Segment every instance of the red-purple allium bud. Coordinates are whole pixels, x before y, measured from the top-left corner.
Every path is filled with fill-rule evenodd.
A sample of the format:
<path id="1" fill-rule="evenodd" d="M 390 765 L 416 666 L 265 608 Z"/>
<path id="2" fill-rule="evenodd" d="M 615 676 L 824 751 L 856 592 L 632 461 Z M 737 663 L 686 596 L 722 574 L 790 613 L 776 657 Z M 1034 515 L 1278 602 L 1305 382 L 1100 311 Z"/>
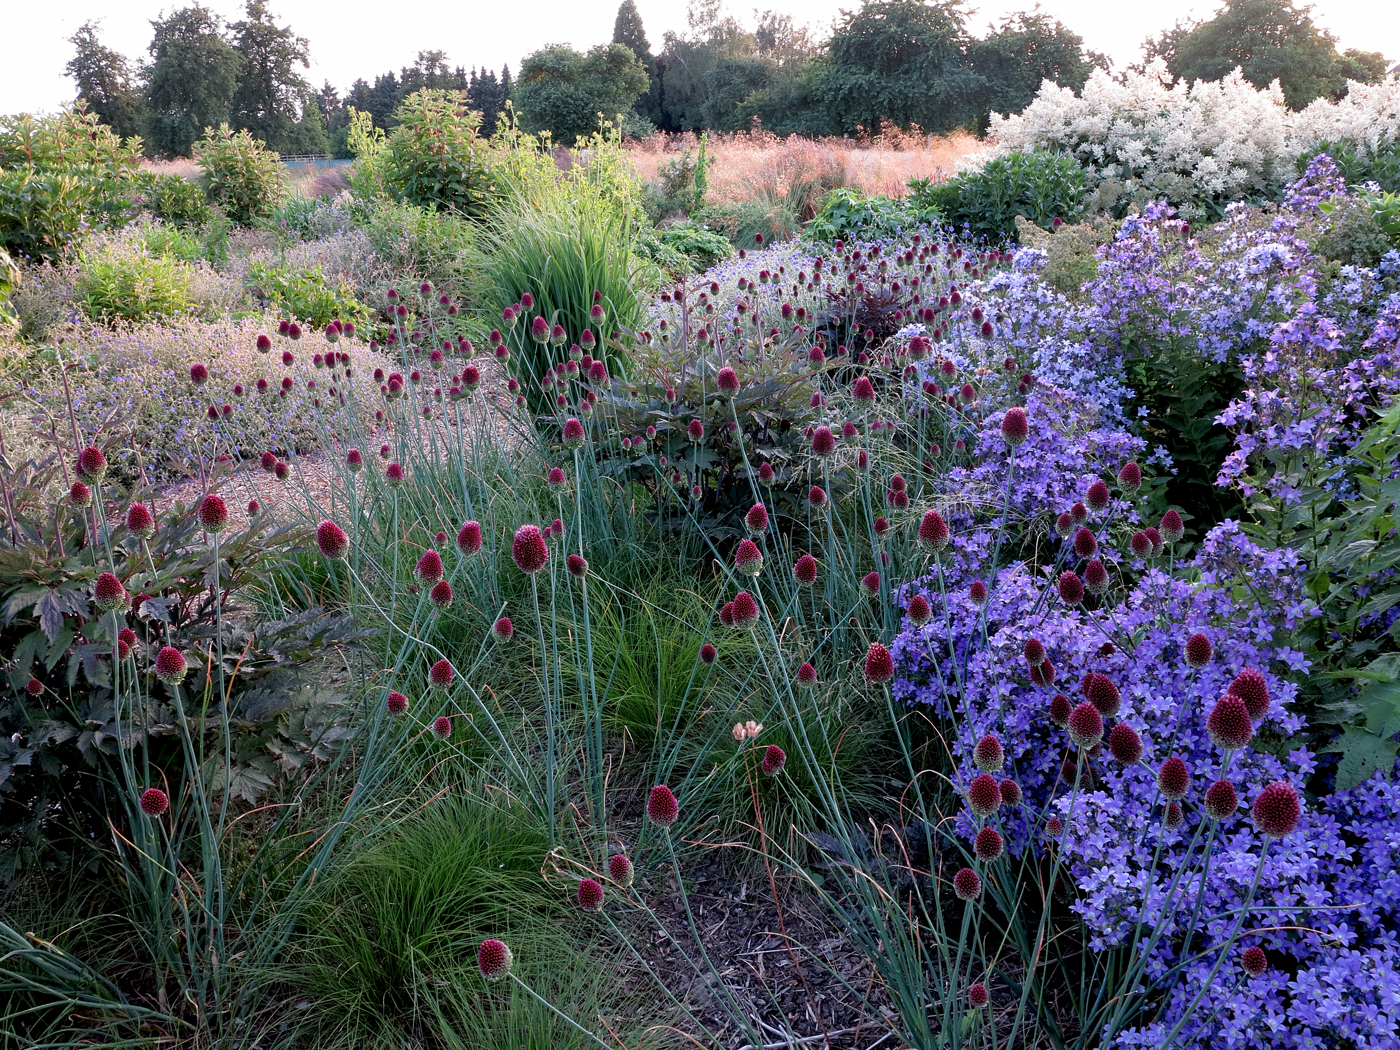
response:
<path id="1" fill-rule="evenodd" d="M 1000 784 L 996 777 L 984 772 L 973 779 L 969 786 L 967 796 L 970 809 L 978 818 L 985 819 L 995 813 L 1001 804 Z"/>
<path id="2" fill-rule="evenodd" d="M 1253 736 L 1253 725 L 1248 709 L 1239 697 L 1227 693 L 1218 699 L 1206 720 L 1206 727 L 1211 740 L 1222 750 L 1237 750 L 1246 746 Z"/>
<path id="3" fill-rule="evenodd" d="M 1082 503 L 1076 502 L 1070 509 L 1069 513 L 1071 520 L 1075 525 L 1079 525 L 1086 521 L 1089 516 L 1089 512 L 1086 506 Z"/>
<path id="4" fill-rule="evenodd" d="M 446 532 L 439 530 L 435 535 L 435 542 L 439 545 L 445 544 L 448 538 Z"/>
<path id="5" fill-rule="evenodd" d="M 783 768 L 787 760 L 787 756 L 781 747 L 777 745 L 769 745 L 765 750 L 760 766 L 761 772 L 768 776 L 776 776 Z"/>
<path id="6" fill-rule="evenodd" d="M 846 440 L 851 440 L 855 438 L 859 435 L 859 429 L 853 421 L 846 421 L 842 427 L 842 438 Z M 858 461 L 862 470 L 868 468 L 868 455 L 864 449 L 858 450 Z"/>
<path id="7" fill-rule="evenodd" d="M 829 506 L 829 499 L 824 489 L 819 486 L 813 486 L 809 489 L 808 498 L 809 502 L 812 507 L 817 510 L 823 510 Z"/>
<path id="8" fill-rule="evenodd" d="M 978 769 L 985 773 L 999 772 L 1004 766 L 1004 752 L 1001 744 L 995 735 L 988 733 L 979 740 L 974 749 L 974 762 Z"/>
<path id="9" fill-rule="evenodd" d="M 1053 839 L 1057 839 L 1064 833 L 1064 825 L 1062 820 L 1057 816 L 1052 816 L 1047 821 L 1045 827 L 1045 834 L 1047 838 Z"/>
<path id="10" fill-rule="evenodd" d="M 1212 654 L 1212 645 L 1209 639 L 1203 633 L 1197 632 L 1190 635 L 1186 641 L 1184 648 L 1184 653 L 1188 665 L 1194 668 L 1200 668 L 1205 666 L 1210 662 Z"/>
<path id="11" fill-rule="evenodd" d="M 551 331 L 549 323 L 541 316 L 536 316 L 532 322 L 530 331 L 532 339 L 539 343 L 544 343 L 549 340 Z"/>
<path id="12" fill-rule="evenodd" d="M 662 785 L 657 785 L 651 789 L 648 798 L 646 810 L 649 820 L 662 827 L 670 827 L 678 820 L 679 810 L 678 801 L 669 787 Z"/>
<path id="13" fill-rule="evenodd" d="M 891 526 L 888 520 L 882 516 L 878 516 L 873 523 L 873 530 L 877 536 L 882 536 L 890 530 Z"/>
<path id="14" fill-rule="evenodd" d="M 474 520 L 467 520 L 462 526 L 457 535 L 456 542 L 458 548 L 462 553 L 470 556 L 476 554 L 482 547 L 482 533 L 480 524 Z"/>
<path id="15" fill-rule="evenodd" d="M 134 503 L 129 507 L 126 517 L 126 526 L 128 530 L 144 539 L 149 539 L 155 532 L 155 521 L 149 510 L 143 504 Z"/>
<path id="16" fill-rule="evenodd" d="M 184 655 L 177 648 L 166 646 L 159 650 L 155 662 L 155 674 L 159 680 L 168 685 L 177 685 L 184 680 L 188 669 Z"/>
<path id="17" fill-rule="evenodd" d="M 1109 735 L 1109 749 L 1114 758 L 1126 766 L 1135 765 L 1143 755 L 1143 743 L 1138 732 L 1126 723 L 1120 720 L 1113 728 Z"/>
<path id="18" fill-rule="evenodd" d="M 698 419 L 692 419 L 688 425 L 687 430 L 687 437 L 693 442 L 699 442 L 703 440 L 704 434 L 704 427 L 702 422 Z"/>
<path id="19" fill-rule="evenodd" d="M 582 910 L 589 912 L 598 912 L 602 910 L 604 892 L 600 883 L 590 878 L 585 878 L 580 881 L 577 891 L 577 903 Z"/>
<path id="20" fill-rule="evenodd" d="M 918 529 L 918 540 L 921 545 L 934 551 L 940 551 L 948 544 L 950 537 L 950 530 L 941 515 L 935 510 L 929 510 L 924 514 Z"/>
<path id="21" fill-rule="evenodd" d="M 969 1005 L 976 1009 L 980 1009 L 988 1005 L 989 999 L 989 994 L 985 985 L 979 982 L 971 985 L 968 990 L 968 999 Z"/>
<path id="22" fill-rule="evenodd" d="M 431 725 L 431 730 L 434 735 L 440 739 L 446 739 L 451 736 L 453 727 L 451 719 L 445 715 L 437 717 Z"/>
<path id="23" fill-rule="evenodd" d="M 721 394 L 731 397 L 739 393 L 740 385 L 737 375 L 732 367 L 725 367 L 720 369 L 716 377 L 716 384 Z"/>
<path id="24" fill-rule="evenodd" d="M 1050 703 L 1050 716 L 1053 722 L 1062 729 L 1067 727 L 1072 708 L 1069 698 L 1064 693 L 1057 693 Z"/>
<path id="25" fill-rule="evenodd" d="M 1133 534 L 1129 544 L 1131 552 L 1138 557 L 1147 557 L 1150 553 L 1152 548 L 1152 544 L 1145 531 L 1138 531 Z"/>
<path id="26" fill-rule="evenodd" d="M 492 634 L 495 641 L 502 643 L 508 642 L 512 638 L 514 631 L 513 624 L 509 617 L 502 616 L 492 625 Z"/>
<path id="27" fill-rule="evenodd" d="M 435 662 L 431 667 L 429 673 L 429 679 L 432 686 L 441 689 L 446 689 L 451 686 L 455 678 L 455 673 L 450 663 L 445 657 Z"/>
<path id="28" fill-rule="evenodd" d="M 520 571 L 528 575 L 536 574 L 545 567 L 548 557 L 548 549 L 545 538 L 538 527 L 531 523 L 520 527 L 515 533 L 512 545 L 512 558 Z"/>
<path id="29" fill-rule="evenodd" d="M 988 826 L 981 829 L 974 838 L 974 851 L 977 858 L 985 863 L 990 863 L 1000 858 L 1005 850 L 1005 844 L 1001 834 L 995 827 Z"/>
<path id="30" fill-rule="evenodd" d="M 251 499 L 248 504 L 247 511 L 249 518 L 254 518 L 258 516 L 261 511 L 261 505 L 257 499 Z"/>
<path id="31" fill-rule="evenodd" d="M 735 626 L 733 617 L 734 603 L 731 601 L 724 604 L 721 608 L 718 615 L 720 620 L 723 625 L 731 627 Z"/>
<path id="32" fill-rule="evenodd" d="M 834 453 L 836 446 L 836 440 L 830 429 L 825 426 L 818 426 L 813 434 L 811 445 L 812 452 L 819 457 L 827 457 Z"/>
<path id="33" fill-rule="evenodd" d="M 119 579 L 112 572 L 103 572 L 97 577 L 94 593 L 94 603 L 101 612 L 110 612 L 123 607 L 127 604 L 128 596 Z"/>
<path id="34" fill-rule="evenodd" d="M 765 462 L 760 465 L 758 472 L 759 481 L 766 486 L 770 486 L 773 482 L 775 478 L 775 473 L 770 463 Z M 650 432 L 652 428 L 648 428 L 649 433 L 648 436 L 652 436 Z"/>
<path id="35" fill-rule="evenodd" d="M 1165 512 L 1161 519 L 1159 526 L 1160 533 L 1168 543 L 1176 543 L 1184 537 L 1184 526 L 1181 518 L 1177 511 L 1173 509 Z"/>
<path id="36" fill-rule="evenodd" d="M 1250 946 L 1241 953 L 1241 966 L 1250 977 L 1257 978 L 1263 975 L 1268 970 L 1268 962 L 1267 957 L 1263 949 L 1257 946 Z"/>
<path id="37" fill-rule="evenodd" d="M 711 643 L 705 643 L 701 646 L 699 657 L 702 663 L 707 666 L 711 666 L 717 658 L 717 648 Z"/>
<path id="38" fill-rule="evenodd" d="M 564 424 L 562 435 L 564 446 L 571 448 L 579 448 L 585 443 L 585 433 L 582 423 L 576 417 L 570 417 Z"/>
<path id="39" fill-rule="evenodd" d="M 635 882 L 635 871 L 633 863 L 625 854 L 615 854 L 609 860 L 609 877 L 616 884 L 625 889 L 630 888 Z"/>
<path id="40" fill-rule="evenodd" d="M 797 670 L 795 677 L 796 684 L 799 688 L 806 689 L 817 685 L 818 677 L 815 667 L 809 662 L 804 662 Z"/>
<path id="41" fill-rule="evenodd" d="M 865 680 L 868 684 L 875 685 L 886 683 L 892 680 L 894 673 L 894 665 L 892 656 L 884 646 L 877 642 L 871 642 L 866 657 L 864 671 Z"/>
<path id="42" fill-rule="evenodd" d="M 404 480 L 404 471 L 401 465 L 396 462 L 390 462 L 385 469 L 384 476 L 387 483 L 392 487 L 396 488 L 401 486 Z"/>
<path id="43" fill-rule="evenodd" d="M 880 590 L 880 576 L 877 571 L 873 571 L 863 576 L 860 582 L 861 589 L 869 596 L 873 597 L 878 595 Z"/>
<path id="44" fill-rule="evenodd" d="M 1043 662 L 1030 668 L 1029 676 L 1034 685 L 1047 687 L 1053 685 L 1057 676 L 1057 671 L 1053 662 L 1047 657 Z"/>
<path id="45" fill-rule="evenodd" d="M 1002 804 L 1006 806 L 1018 806 L 1022 800 L 1022 792 L 1018 783 L 1010 778 L 1000 780 L 999 788 Z"/>
<path id="46" fill-rule="evenodd" d="M 478 967 L 482 978 L 488 981 L 497 981 L 503 979 L 510 973 L 513 963 L 513 956 L 509 947 L 499 940 L 487 939 L 482 942 L 478 952 Z"/>
<path id="47" fill-rule="evenodd" d="M 826 358 L 824 353 L 820 347 L 813 346 L 808 353 L 808 363 L 814 367 L 821 367 L 825 362 Z"/>
<path id="48" fill-rule="evenodd" d="M 1074 522 L 1070 513 L 1063 512 L 1056 518 L 1055 531 L 1062 539 L 1070 536 L 1074 528 Z"/>
<path id="49" fill-rule="evenodd" d="M 792 571 L 793 578 L 801 586 L 811 586 L 815 584 L 818 574 L 818 564 L 815 558 L 809 554 L 804 554 L 795 561 Z"/>
<path id="50" fill-rule="evenodd" d="M 450 584 L 444 579 L 435 584 L 431 589 L 429 595 L 430 600 L 435 607 L 442 609 L 449 607 L 453 600 L 453 594 Z"/>
<path id="51" fill-rule="evenodd" d="M 118 633 L 118 639 L 119 643 L 124 643 L 130 647 L 134 647 L 136 643 L 137 639 L 135 631 L 128 627 L 122 627 Z"/>
<path id="52" fill-rule="evenodd" d="M 283 365 L 289 367 L 295 362 L 295 357 L 291 351 L 284 351 L 282 359 Z"/>
<path id="53" fill-rule="evenodd" d="M 396 691 L 390 691 L 386 698 L 386 708 L 390 715 L 396 716 L 406 712 L 408 705 L 408 698 L 403 694 Z"/>
<path id="54" fill-rule="evenodd" d="M 931 607 L 927 599 L 922 594 L 911 597 L 905 614 L 915 626 L 921 627 L 928 622 L 932 615 Z"/>
<path id="55" fill-rule="evenodd" d="M 761 535 L 767 530 L 769 519 L 766 509 L 762 503 L 755 503 L 745 515 L 745 523 L 747 531 L 754 536 Z"/>
<path id="56" fill-rule="evenodd" d="M 1073 743 L 1086 751 L 1102 740 L 1104 728 L 1102 714 L 1092 703 L 1086 701 L 1076 706 L 1070 714 L 1068 721 L 1068 732 Z"/>
<path id="57" fill-rule="evenodd" d="M 1113 717 L 1119 711 L 1121 704 L 1121 694 L 1115 683 L 1105 675 L 1097 672 L 1090 672 L 1085 675 L 1081 682 L 1081 691 L 1087 701 L 1093 704 L 1105 718 Z"/>
<path id="58" fill-rule="evenodd" d="M 965 901 L 973 901 L 980 897 L 982 890 L 982 882 L 980 877 L 972 868 L 962 868 L 954 875 L 953 882 L 954 891 L 957 897 Z"/>
<path id="59" fill-rule="evenodd" d="M 1121 468 L 1117 476 L 1120 487 L 1126 491 L 1135 492 L 1141 487 L 1143 479 L 1141 469 L 1137 463 L 1130 461 Z"/>
<path id="60" fill-rule="evenodd" d="M 420 557 L 413 571 L 414 576 L 425 585 L 431 586 L 444 577 L 444 570 L 441 558 L 436 550 L 430 548 Z"/>
<path id="61" fill-rule="evenodd" d="M 1101 561 L 1097 559 L 1091 559 L 1086 565 L 1084 571 L 1084 584 L 1087 591 L 1092 594 L 1101 595 L 1106 592 L 1109 586 L 1110 580 L 1107 570 Z"/>
<path id="62" fill-rule="evenodd" d="M 546 480 L 549 485 L 556 488 L 563 486 L 567 483 L 567 477 L 564 471 L 559 467 L 552 467 L 548 472 Z"/>
<path id="63" fill-rule="evenodd" d="M 980 580 L 974 580 L 969 587 L 969 597 L 974 605 L 981 606 L 987 601 L 988 595 L 986 584 Z"/>
<path id="64" fill-rule="evenodd" d="M 566 569 L 569 574 L 576 578 L 583 578 L 587 575 L 588 567 L 588 563 L 585 558 L 577 554 L 569 554 L 566 559 Z"/>
<path id="65" fill-rule="evenodd" d="M 1175 801 L 1185 797 L 1190 788 L 1191 774 L 1183 759 L 1177 755 L 1172 755 L 1159 768 L 1157 779 L 1158 790 L 1165 798 Z"/>
<path id="66" fill-rule="evenodd" d="M 316 536 L 316 542 L 323 555 L 329 559 L 337 561 L 346 557 L 349 543 L 347 534 L 335 523 L 329 520 L 323 520 L 318 526 Z"/>
<path id="67" fill-rule="evenodd" d="M 739 544 L 735 554 L 735 568 L 739 573 L 756 576 L 762 571 L 764 556 L 752 539 L 744 538 Z"/>
<path id="68" fill-rule="evenodd" d="M 1238 794 L 1233 784 L 1227 780 L 1222 779 L 1211 785 L 1206 791 L 1204 805 L 1208 815 L 1217 820 L 1224 820 L 1234 815 L 1238 808 L 1239 803 Z"/>
<path id="69" fill-rule="evenodd" d="M 1085 527 L 1080 527 L 1074 535 L 1074 548 L 1077 555 L 1083 559 L 1091 558 L 1097 552 L 1097 542 L 1094 533 Z"/>
<path id="70" fill-rule="evenodd" d="M 1058 579 L 1058 591 L 1062 600 L 1069 606 L 1078 606 L 1083 602 L 1085 594 L 1083 582 L 1077 574 L 1071 571 L 1065 571 Z"/>
<path id="71" fill-rule="evenodd" d="M 1085 502 L 1090 509 L 1096 512 L 1102 511 L 1109 505 L 1110 495 L 1107 485 L 1100 479 L 1096 479 L 1089 487 L 1086 493 Z"/>
<path id="72" fill-rule="evenodd" d="M 1246 668 L 1236 676 L 1229 687 L 1228 692 L 1240 698 L 1244 703 L 1252 719 L 1257 721 L 1267 713 L 1270 705 L 1270 696 L 1267 684 L 1262 674 L 1255 669 Z"/>
<path id="73" fill-rule="evenodd" d="M 167 811 L 169 806 L 169 799 L 165 792 L 158 788 L 152 787 L 144 790 L 139 797 L 139 806 L 143 813 L 150 817 L 159 817 Z"/>
<path id="74" fill-rule="evenodd" d="M 852 396 L 856 402 L 868 405 L 874 402 L 875 392 L 872 381 L 867 376 L 860 376 L 855 382 L 852 389 Z"/>
<path id="75" fill-rule="evenodd" d="M 1024 408 L 1017 406 L 1008 410 L 1003 418 L 1001 425 L 1001 433 L 1007 444 L 1014 447 L 1019 446 L 1027 440 L 1029 432 L 1028 419 Z"/>
<path id="76" fill-rule="evenodd" d="M 754 598 L 746 591 L 741 591 L 736 594 L 732 604 L 732 615 L 734 626 L 738 628 L 750 628 L 755 624 L 759 616 L 759 608 Z"/>
<path id="77" fill-rule="evenodd" d="M 1181 826 L 1184 820 L 1184 813 L 1179 801 L 1174 800 L 1167 803 L 1164 809 L 1163 817 L 1164 825 L 1169 829 L 1175 829 Z"/>
<path id="78" fill-rule="evenodd" d="M 216 533 L 224 529 L 228 525 L 229 514 L 224 500 L 216 494 L 210 494 L 205 496 L 199 507 L 198 514 L 201 525 L 207 532 Z"/>
<path id="79" fill-rule="evenodd" d="M 272 451 L 264 451 L 260 457 L 260 464 L 263 470 L 267 473 L 273 473 L 278 462 L 277 456 Z"/>
<path id="80" fill-rule="evenodd" d="M 1042 642 L 1035 638 L 1030 638 L 1025 643 L 1023 651 L 1029 666 L 1040 666 L 1047 658 L 1047 652 Z"/>
<path id="81" fill-rule="evenodd" d="M 1266 835 L 1278 838 L 1286 836 L 1295 830 L 1301 818 L 1301 806 L 1297 790 L 1286 781 L 1275 781 L 1264 788 L 1256 797 L 1252 810 L 1253 820 L 1259 831 Z"/>
<path id="82" fill-rule="evenodd" d="M 105 455 L 96 446 L 88 446 L 79 453 L 75 469 L 76 476 L 79 480 L 91 485 L 100 484 L 107 472 L 108 464 Z"/>
<path id="83" fill-rule="evenodd" d="M 259 333 L 256 338 L 256 349 L 262 353 L 266 353 L 270 351 L 272 343 L 269 337 L 264 333 Z"/>
<path id="84" fill-rule="evenodd" d="M 191 382 L 197 386 L 202 386 L 210 377 L 210 373 L 208 367 L 202 363 L 196 363 L 190 367 L 190 374 Z"/>

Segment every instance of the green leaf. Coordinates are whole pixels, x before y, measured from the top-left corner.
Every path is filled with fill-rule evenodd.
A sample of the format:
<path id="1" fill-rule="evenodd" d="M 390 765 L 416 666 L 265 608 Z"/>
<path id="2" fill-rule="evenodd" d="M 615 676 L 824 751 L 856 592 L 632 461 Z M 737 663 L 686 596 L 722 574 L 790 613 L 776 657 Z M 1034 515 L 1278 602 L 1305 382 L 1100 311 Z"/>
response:
<path id="1" fill-rule="evenodd" d="M 1362 692 L 1356 701 L 1366 716 L 1366 729 L 1385 739 L 1400 733 L 1400 681 L 1371 682 Z"/>
<path id="2" fill-rule="evenodd" d="M 1366 730 L 1353 726 L 1347 726 L 1340 737 L 1323 751 L 1330 753 L 1340 753 L 1342 757 L 1338 767 L 1335 787 L 1337 791 L 1344 791 L 1356 787 L 1371 777 L 1378 770 L 1382 770 L 1388 777 L 1400 748 L 1400 744 L 1385 740 Z"/>

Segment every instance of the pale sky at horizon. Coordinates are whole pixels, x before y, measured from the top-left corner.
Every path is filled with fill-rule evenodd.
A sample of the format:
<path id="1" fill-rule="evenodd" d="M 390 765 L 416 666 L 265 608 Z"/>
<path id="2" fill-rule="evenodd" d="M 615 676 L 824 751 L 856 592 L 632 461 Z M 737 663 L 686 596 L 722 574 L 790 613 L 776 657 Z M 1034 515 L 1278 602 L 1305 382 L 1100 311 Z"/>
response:
<path id="1" fill-rule="evenodd" d="M 520 58 L 548 44 L 567 43 L 581 50 L 610 39 L 618 0 L 517 0 L 510 4 L 444 4 L 430 0 L 398 0 L 388 3 L 365 0 L 272 0 L 270 5 L 280 25 L 288 23 L 310 41 L 312 65 L 306 76 L 316 87 L 326 80 L 342 91 L 355 81 L 411 64 L 419 49 L 443 49 L 453 65 L 519 68 Z M 150 19 L 186 4 L 187 0 L 58 0 L 49 4 L 11 2 L 4 21 L 10 44 L 0 70 L 0 113 L 57 110 L 77 93 L 62 69 L 73 53 L 67 39 L 87 19 L 100 19 L 102 40 L 138 64 L 150 39 Z M 1141 42 L 1184 17 L 1210 17 L 1221 0 L 1163 0 L 1159 3 L 1126 5 L 1108 0 L 1043 0 L 1041 7 L 1084 38 L 1088 47 L 1106 53 L 1119 68 L 1139 59 Z M 1392 64 L 1400 61 L 1400 3 L 1377 0 L 1321 0 L 1313 6 L 1313 20 L 1338 38 L 1338 47 L 1383 52 Z M 730 0 L 728 10 L 752 25 L 753 9 L 774 8 L 825 34 L 841 9 L 858 7 L 860 0 Z M 635 0 L 654 51 L 659 50 L 664 31 L 685 31 L 687 0 Z M 978 34 L 1008 13 L 1033 8 L 1035 0 L 989 0 L 972 4 L 971 26 Z M 243 0 L 204 0 L 205 5 L 232 21 L 242 14 Z"/>

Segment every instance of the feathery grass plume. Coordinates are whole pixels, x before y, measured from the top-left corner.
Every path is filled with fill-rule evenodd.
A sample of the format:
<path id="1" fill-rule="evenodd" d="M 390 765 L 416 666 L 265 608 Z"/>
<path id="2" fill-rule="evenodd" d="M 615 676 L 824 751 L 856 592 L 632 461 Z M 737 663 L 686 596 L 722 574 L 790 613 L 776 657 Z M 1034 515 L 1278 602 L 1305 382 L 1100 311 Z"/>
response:
<path id="1" fill-rule="evenodd" d="M 1252 807 L 1253 822 L 1261 833 L 1276 838 L 1281 838 L 1290 834 L 1296 829 L 1301 817 L 1301 804 L 1297 790 L 1289 782 L 1279 780 L 1271 783 L 1258 793 Z"/>
<path id="2" fill-rule="evenodd" d="M 1239 697 L 1227 693 L 1218 699 L 1207 718 L 1206 725 L 1207 731 L 1213 743 L 1224 751 L 1239 750 L 1248 744 L 1253 735 L 1253 725 L 1248 709 Z"/>
<path id="3" fill-rule="evenodd" d="M 139 798 L 139 805 L 142 812 L 148 817 L 158 817 L 164 814 L 169 808 L 169 799 L 164 791 L 155 787 L 149 787 L 142 792 Z"/>
<path id="4" fill-rule="evenodd" d="M 510 974 L 513 964 L 513 955 L 510 948 L 504 943 L 495 939 L 485 939 L 479 947 L 477 960 L 479 972 L 484 980 L 492 982 L 502 980 Z"/>
<path id="5" fill-rule="evenodd" d="M 188 667 L 184 654 L 172 646 L 165 646 L 158 651 L 155 662 L 155 673 L 157 678 L 167 685 L 173 686 L 181 683 L 187 675 Z"/>
<path id="6" fill-rule="evenodd" d="M 1114 725 L 1109 734 L 1109 749 L 1114 758 L 1125 766 L 1131 766 L 1139 761 L 1143 753 L 1143 743 L 1138 732 L 1126 723 L 1121 721 Z"/>
<path id="7" fill-rule="evenodd" d="M 650 791 L 647 802 L 646 810 L 649 821 L 663 827 L 671 827 L 679 817 L 678 802 L 673 792 L 666 785 L 656 785 Z"/>
<path id="8" fill-rule="evenodd" d="M 1183 759 L 1178 755 L 1171 755 L 1160 767 L 1157 776 L 1157 786 L 1162 796 L 1174 802 L 1183 799 L 1189 791 L 1191 780 L 1191 774 Z"/>

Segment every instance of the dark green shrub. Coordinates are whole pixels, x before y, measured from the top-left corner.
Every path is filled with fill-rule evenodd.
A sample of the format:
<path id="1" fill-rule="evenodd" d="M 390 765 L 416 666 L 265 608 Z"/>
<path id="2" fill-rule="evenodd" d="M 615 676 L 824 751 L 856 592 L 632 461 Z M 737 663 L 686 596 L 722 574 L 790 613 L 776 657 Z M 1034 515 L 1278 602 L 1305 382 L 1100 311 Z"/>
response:
<path id="1" fill-rule="evenodd" d="M 1393 194 L 1370 195 L 1364 194 L 1324 202 L 1319 206 L 1325 215 L 1320 224 L 1320 233 L 1314 245 L 1320 255 L 1347 265 L 1374 266 L 1392 247 L 1392 239 L 1383 224 L 1387 212 L 1386 197 L 1390 198 L 1390 213 L 1400 212 L 1400 198 Z M 1400 240 L 1400 223 L 1396 223 L 1396 238 Z"/>
<path id="2" fill-rule="evenodd" d="M 166 223 L 182 227 L 201 227 L 209 220 L 210 210 L 203 190 L 196 184 L 178 176 L 166 175 L 155 175 L 150 188 L 143 193 L 143 201 L 152 213 Z"/>
<path id="3" fill-rule="evenodd" d="M 358 220 L 376 254 L 391 271 L 427 280 L 435 287 L 468 300 L 474 298 L 481 264 L 477 226 L 457 214 L 380 198 L 364 208 Z"/>
<path id="4" fill-rule="evenodd" d="M 384 179 L 386 188 L 416 206 L 441 210 L 455 210 L 470 216 L 481 216 L 497 192 L 487 165 L 487 148 L 478 135 L 480 114 L 467 110 L 457 93 L 425 89 L 408 96 L 398 113 L 399 125 L 389 137 Z"/>
<path id="5" fill-rule="evenodd" d="M 194 156 L 203 170 L 203 183 L 208 200 L 219 205 L 230 220 L 241 225 L 250 225 L 257 220 L 268 217 L 286 193 L 285 176 L 276 153 L 268 150 L 245 129 L 234 133 L 226 123 L 215 130 L 210 129 L 193 147 Z"/>
<path id="6" fill-rule="evenodd" d="M 370 319 L 370 310 L 355 297 L 354 289 L 344 278 L 325 274 L 319 267 L 280 267 L 255 260 L 249 267 L 247 277 L 250 289 L 272 306 L 288 316 L 322 328 L 332 320 L 351 321 L 362 326 Z"/>
<path id="7" fill-rule="evenodd" d="M 122 245 L 92 255 L 85 250 L 80 260 L 81 271 L 76 289 L 85 314 L 94 321 L 142 321 L 188 313 L 195 305 L 190 293 L 191 271 L 190 265 L 174 255 L 147 251 L 144 245 Z"/>
<path id="8" fill-rule="evenodd" d="M 1018 215 L 1045 229 L 1057 219 L 1074 223 L 1084 212 L 1085 181 L 1082 168 L 1071 156 L 1040 150 L 1014 153 L 989 161 L 979 170 L 962 173 L 944 183 L 934 184 L 927 180 L 910 180 L 911 202 L 915 207 L 936 209 L 942 215 L 944 223 L 960 231 L 965 225 L 973 236 L 994 240 L 1015 236 L 1015 219 Z"/>
<path id="9" fill-rule="evenodd" d="M 725 237 L 687 221 L 663 226 L 657 233 L 662 244 L 685 257 L 696 272 L 701 272 L 733 255 L 733 247 Z"/>
<path id="10" fill-rule="evenodd" d="M 937 224 L 940 216 L 936 208 L 924 207 L 917 198 L 893 199 L 879 195 L 867 196 L 855 187 L 840 187 L 827 194 L 818 213 L 808 224 L 804 232 L 811 239 L 829 243 L 837 239 L 860 241 L 874 240 L 908 231 L 918 226 Z"/>
<path id="11" fill-rule="evenodd" d="M 1347 140 L 1336 142 L 1322 142 L 1307 150 L 1296 159 L 1298 173 L 1304 173 L 1312 159 L 1320 154 L 1327 154 L 1335 162 L 1349 185 L 1356 186 L 1368 181 L 1377 183 L 1383 192 L 1400 192 L 1400 141 L 1375 145 Z"/>

